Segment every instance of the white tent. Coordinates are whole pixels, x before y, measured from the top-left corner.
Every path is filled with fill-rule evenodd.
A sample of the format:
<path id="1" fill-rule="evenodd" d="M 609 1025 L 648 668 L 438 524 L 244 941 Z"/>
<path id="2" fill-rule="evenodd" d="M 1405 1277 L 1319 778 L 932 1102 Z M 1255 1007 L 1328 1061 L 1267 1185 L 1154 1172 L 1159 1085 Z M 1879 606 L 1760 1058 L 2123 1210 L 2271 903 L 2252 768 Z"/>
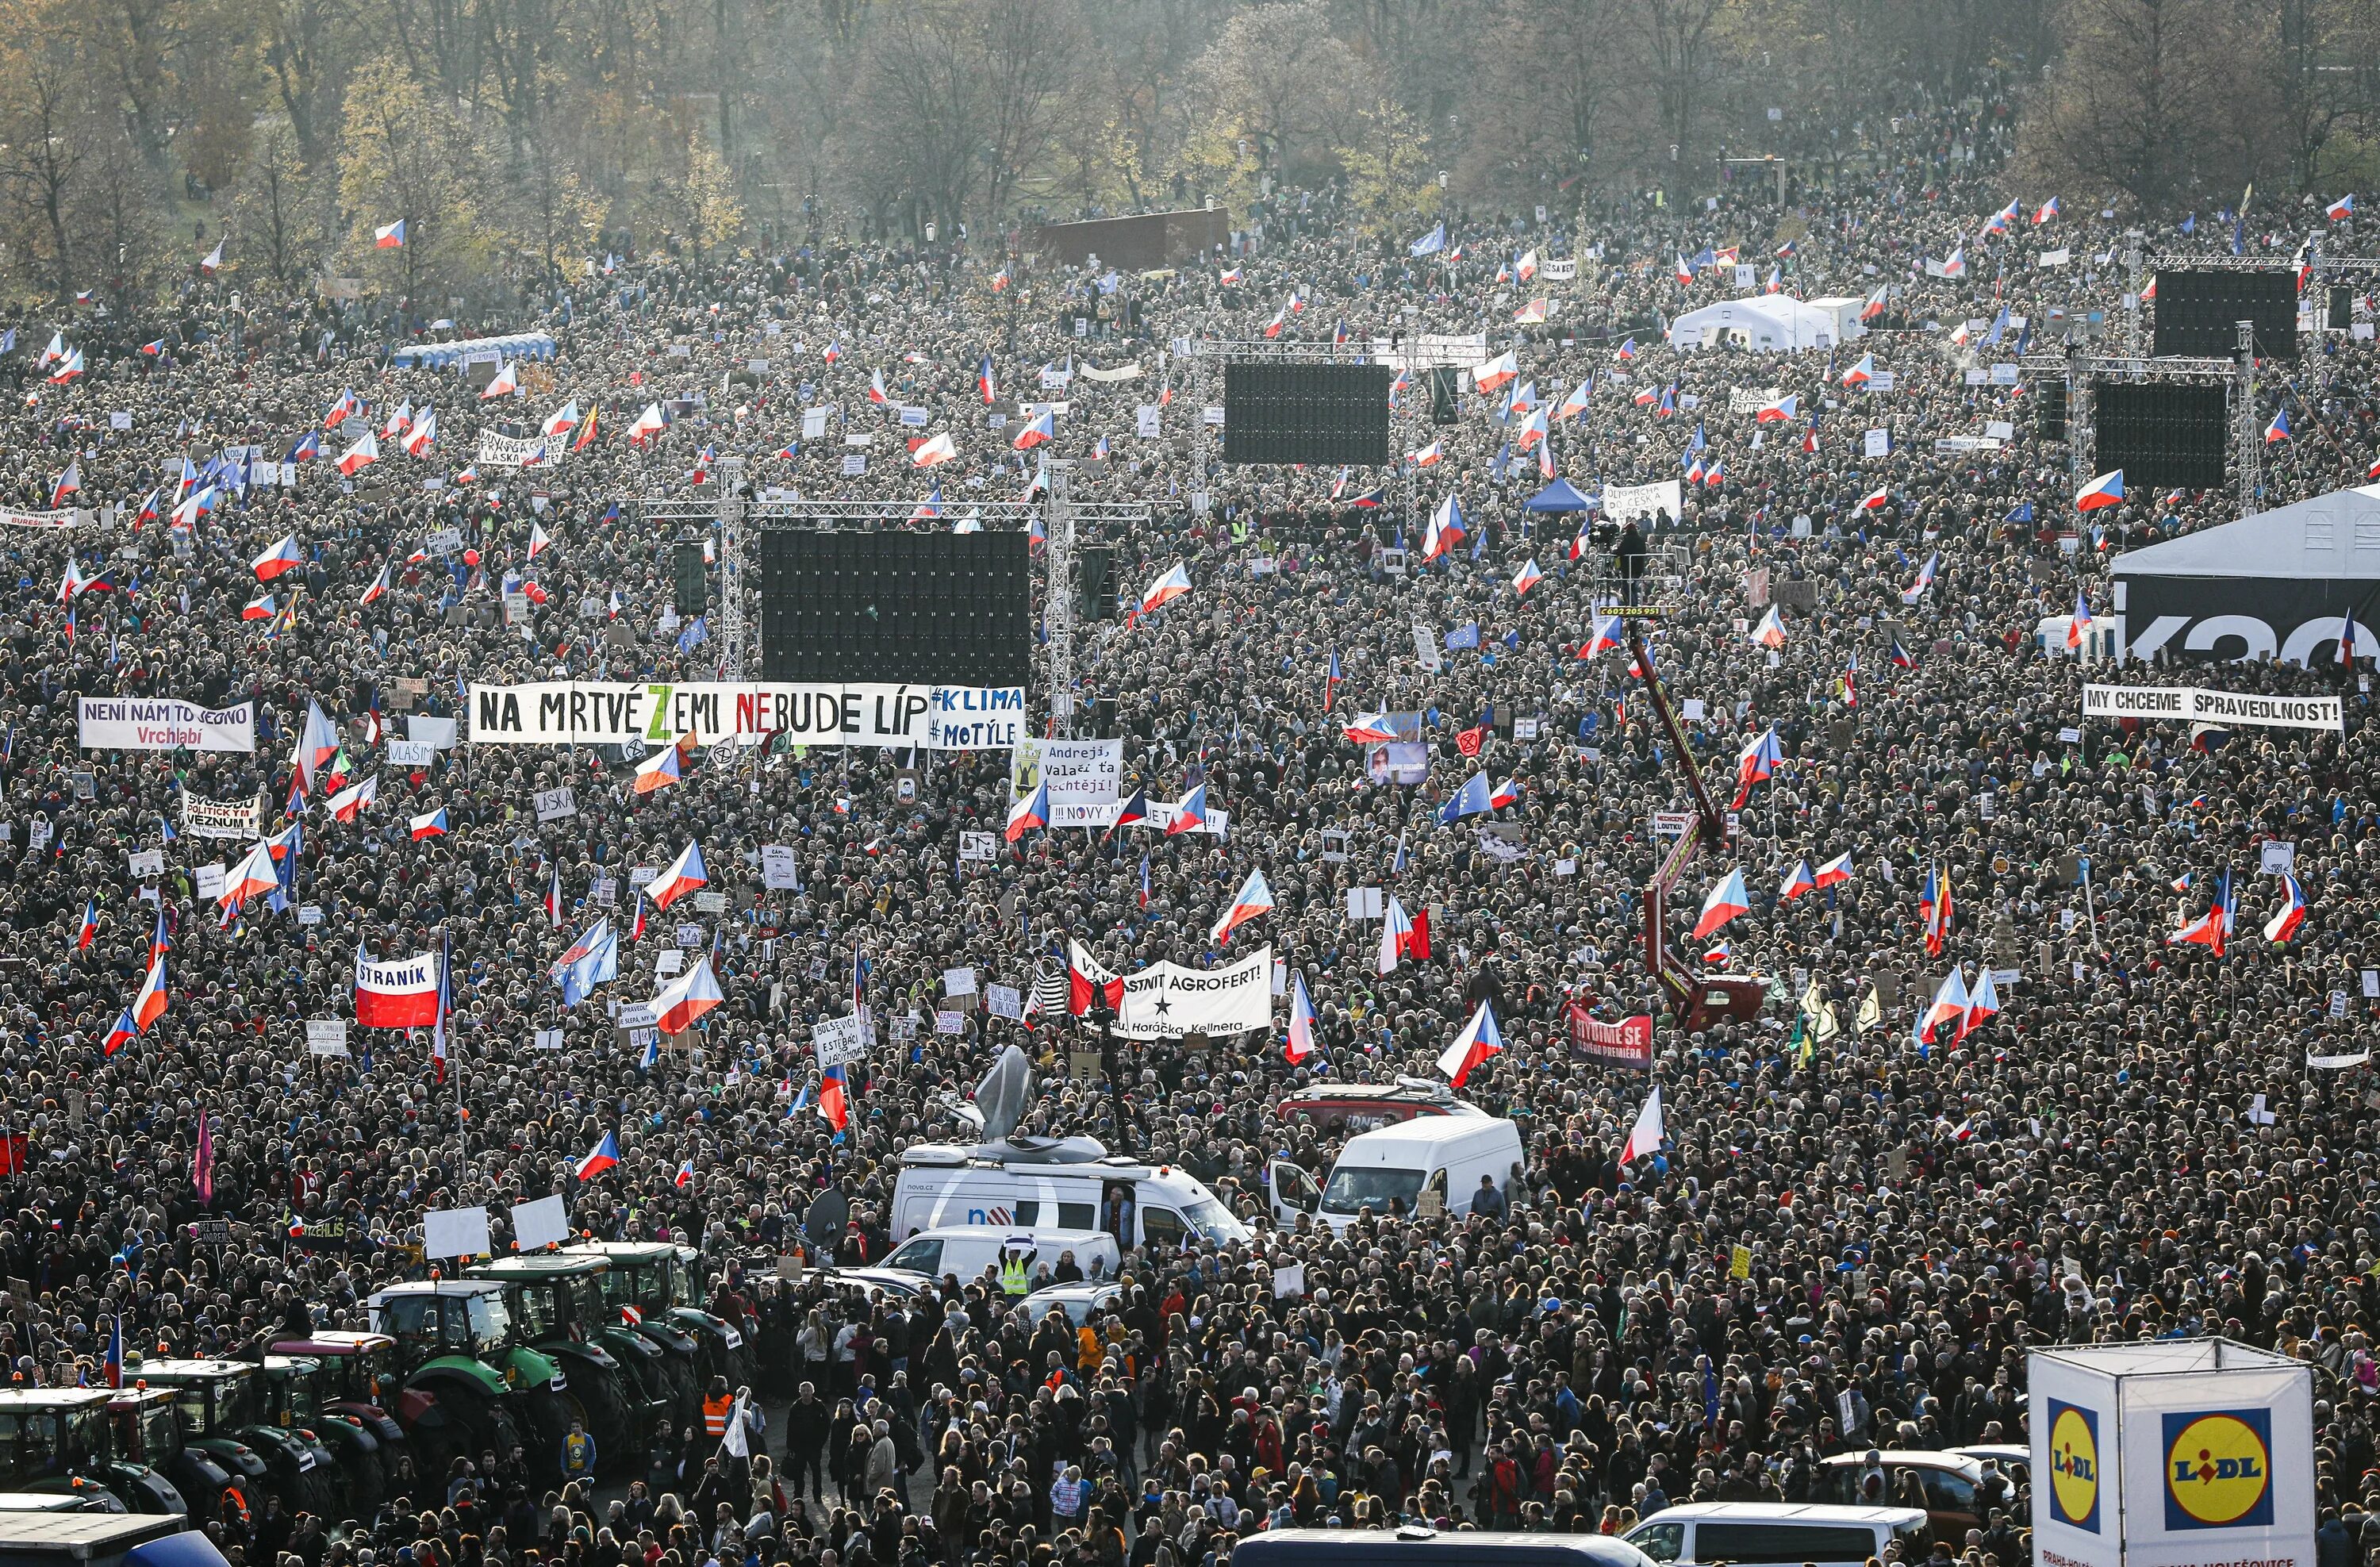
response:
<path id="1" fill-rule="evenodd" d="M 1681 349 L 1734 345 L 1755 350 L 1826 349 L 1857 332 L 1843 334 L 1834 314 L 1782 295 L 1759 295 L 1711 304 L 1684 313 L 1672 322 L 1668 334 L 1671 346 Z"/>

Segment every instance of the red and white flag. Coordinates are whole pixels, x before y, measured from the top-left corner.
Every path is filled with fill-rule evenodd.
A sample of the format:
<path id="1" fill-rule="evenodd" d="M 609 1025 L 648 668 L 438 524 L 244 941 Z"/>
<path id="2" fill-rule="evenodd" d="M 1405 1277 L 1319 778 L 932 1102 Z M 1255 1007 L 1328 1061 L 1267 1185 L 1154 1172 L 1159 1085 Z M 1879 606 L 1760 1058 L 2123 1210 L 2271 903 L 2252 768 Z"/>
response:
<path id="1" fill-rule="evenodd" d="M 388 963 L 370 960 L 359 944 L 355 966 L 355 991 L 357 1024 L 365 1027 L 427 1027 L 436 1023 L 439 1005 L 438 954 L 427 951 Z"/>

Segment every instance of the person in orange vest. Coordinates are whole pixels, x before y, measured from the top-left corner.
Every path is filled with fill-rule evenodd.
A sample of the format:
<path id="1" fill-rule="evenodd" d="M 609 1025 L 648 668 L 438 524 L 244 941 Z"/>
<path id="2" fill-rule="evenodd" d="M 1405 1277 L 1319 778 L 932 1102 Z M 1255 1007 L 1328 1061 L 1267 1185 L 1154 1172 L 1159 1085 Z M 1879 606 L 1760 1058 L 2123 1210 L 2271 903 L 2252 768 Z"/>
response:
<path id="1" fill-rule="evenodd" d="M 724 1439 L 735 1403 L 726 1378 L 716 1375 L 703 1401 L 702 1410 L 705 1434 L 716 1442 Z"/>

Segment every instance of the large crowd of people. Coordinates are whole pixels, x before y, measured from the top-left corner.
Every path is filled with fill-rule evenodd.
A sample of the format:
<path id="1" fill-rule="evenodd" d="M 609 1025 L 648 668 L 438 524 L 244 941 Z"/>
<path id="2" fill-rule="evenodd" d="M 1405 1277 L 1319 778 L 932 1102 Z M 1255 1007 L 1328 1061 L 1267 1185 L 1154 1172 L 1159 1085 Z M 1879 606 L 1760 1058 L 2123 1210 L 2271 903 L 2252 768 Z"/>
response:
<path id="1" fill-rule="evenodd" d="M 2226 745 L 2080 719 L 2083 665 L 2036 628 L 2079 598 L 2103 615 L 2108 561 L 2129 548 L 2231 517 L 2237 496 L 2136 489 L 2120 505 L 2078 516 L 2064 443 L 2038 436 L 2027 393 L 1968 377 L 2016 347 L 2127 333 L 2127 230 L 2162 257 L 2230 250 L 2287 266 L 2321 206 L 2121 215 L 2018 188 L 1990 152 L 2000 109 L 1912 103 L 1892 122 L 1899 163 L 1836 188 L 1445 214 L 1446 246 L 1415 255 L 1334 186 L 1275 193 L 1220 250 L 1118 276 L 954 247 L 861 248 L 820 238 L 697 262 L 664 243 L 592 260 L 566 296 L 485 329 L 547 333 L 493 398 L 458 369 L 407 368 L 392 347 L 444 335 L 411 312 L 279 298 L 202 275 L 152 314 L 29 311 L 15 321 L 6 492 L 20 515 L 92 508 L 91 526 L 5 530 L 18 575 L 7 615 L 0 777 L 11 941 L 0 955 L 9 1216 L 0 1223 L 0 1345 L 24 1385 L 103 1378 L 112 1330 L 132 1354 L 241 1354 L 295 1323 L 365 1326 L 364 1296 L 420 1272 L 423 1213 L 560 1196 L 594 1237 L 668 1238 L 698 1248 L 705 1301 L 758 1335 L 756 1457 L 697 1437 L 633 1462 L 626 1490 L 498 1456 L 492 1473 L 407 1476 L 376 1517 L 208 1519 L 239 1567 L 935 1563 L 1208 1567 L 1254 1530 L 1335 1523 L 1614 1532 L 1685 1500 L 1828 1500 L 1823 1458 L 2022 1440 L 2026 1349 L 2057 1343 L 2222 1332 L 2316 1367 L 2325 1564 L 2360 1560 L 2379 1505 L 2368 1068 L 2309 1069 L 2369 1038 L 2357 982 L 2380 893 L 2367 668 L 2232 664 L 2204 678 L 2346 698 L 2344 734 L 2252 731 Z M 1035 830 L 963 861 L 960 833 L 1004 832 L 1008 753 L 705 746 L 672 786 L 638 793 L 620 748 L 478 745 L 465 692 L 540 679 L 713 680 L 716 617 L 674 613 L 681 537 L 638 503 L 709 501 L 735 455 L 755 499 L 939 501 L 937 531 L 1034 492 L 1052 454 L 1128 600 L 1177 562 L 1191 591 L 1077 630 L 1078 730 L 1123 739 L 1123 793 L 1172 800 L 1203 784 L 1228 833 Z M 1544 479 L 1506 395 L 1466 391 L 1440 425 L 1423 386 L 1400 393 L 1393 443 L 1440 456 L 1352 475 L 1222 465 L 1196 476 L 1195 424 L 1220 383 L 1193 348 L 1253 338 L 1485 334 L 1553 419 L 1549 468 L 1584 492 L 1683 477 L 1683 515 L 1643 518 L 1653 559 L 1645 626 L 1696 762 L 1724 794 L 1746 741 L 1773 727 L 1782 747 L 1680 887 L 1673 934 L 1730 868 L 1753 906 L 1686 960 L 1771 982 L 1758 1019 L 1694 1030 L 1648 976 L 1640 937 L 1657 814 L 1691 803 L 1626 648 L 1595 646 L 1611 567 L 1585 516 L 1524 511 Z M 965 1138 L 953 1112 L 996 1053 L 1022 1047 L 1041 1066 L 1026 1131 L 1087 1135 L 1191 1172 L 1257 1227 L 1255 1243 L 1123 1259 L 1123 1294 L 1086 1335 L 1013 1317 L 996 1285 L 871 1301 L 822 1269 L 881 1260 L 897 1151 Z M 1280 1110 L 1293 1087 L 1438 1075 L 1439 1053 L 1484 1001 L 1504 1043 L 1462 1094 L 1522 1128 L 1526 1159 L 1467 1212 L 1277 1226 L 1268 1163 L 1329 1171 L 1335 1139 Z M 1317 1052 L 1293 1065 L 1271 1031 L 1189 1047 L 1125 1043 L 1118 1082 L 1070 1072 L 1094 1043 L 1051 985 L 1072 944 L 1123 973 L 1220 961 L 1209 931 L 1253 869 L 1278 907 L 1233 933 L 1230 955 L 1268 941 L 1313 1002 Z M 2293 420 L 2265 456 L 2266 504 L 2363 482 L 2380 453 L 2369 337 L 2328 333 L 2265 370 L 2263 412 Z M 1867 336 L 1826 351 L 1671 350 L 1662 324 L 1691 305 L 1755 290 L 1877 298 Z M 448 954 L 451 1019 L 431 1032 L 351 1029 L 349 1056 L 310 1055 L 306 1021 L 351 1016 L 358 949 Z M 252 752 L 86 749 L 76 697 L 254 703 Z M 242 851 L 187 831 L 186 802 L 261 803 L 259 836 L 303 822 L 285 907 L 225 916 L 197 876 Z M 614 1025 L 655 990 L 658 954 L 708 954 L 724 1003 L 654 1049 Z M 822 1115 L 810 1032 L 863 995 L 880 1026 L 874 1051 L 849 1070 L 847 1124 Z M 723 907 L 675 906 L 630 941 L 632 872 L 698 843 Z M 2017 1567 L 2031 1552 L 2021 1465 L 1936 1560 Z M 1355 711 L 1420 711 L 1426 782 L 1381 782 L 1341 726 Z M 1378 925 L 1349 917 L 1350 888 L 1428 912 L 1433 952 L 1380 974 Z M 1919 1040 L 1932 984 L 1954 964 L 1998 975 L 1999 1012 Z M 1649 1073 L 1581 1059 L 1568 1019 L 1658 1014 Z M 607 913 L 621 930 L 619 977 L 574 1008 L 549 968 Z M 943 972 L 967 966 L 1037 1001 L 1022 1021 L 972 1012 L 938 1032 Z M 321 771 L 379 789 L 342 820 L 292 758 L 319 704 L 344 748 Z M 2262 842 L 2293 843 L 2304 926 L 2286 943 L 2257 938 L 2276 881 L 2255 876 Z M 202 480 L 226 446 L 278 459 L 311 431 L 293 485 Z M 521 469 L 478 464 L 479 436 L 580 419 Z M 2240 933 L 2222 954 L 2171 938 L 2235 880 Z M 1758 643 L 1749 578 L 1815 585 Z M 1439 808 L 1475 771 L 1516 802 L 1449 824 Z M 390 759 L 412 719 L 463 718 L 430 762 Z M 1823 893 L 1782 898 L 1788 870 L 1849 855 L 1852 875 Z M 111 1038 L 164 942 L 162 1014 Z M 1016 451 L 1022 401 L 1062 398 L 1047 448 Z M 1469 521 L 1452 548 L 1423 560 L 1429 516 L 1449 494 Z M 1658 1087 L 1665 1136 L 1621 1164 L 1628 1132 Z M 379 457 L 345 479 L 346 412 L 376 431 Z M 800 888 L 762 884 L 764 846 L 795 850 Z M 1759 422 L 1738 391 L 1798 400 L 1793 420 Z M 285 535 L 303 557 L 269 582 L 254 565 Z M 1953 888 L 1937 953 L 1920 900 Z M 1843 383 L 1860 355 L 1892 377 L 1888 391 Z M 957 453 L 913 466 L 909 442 L 946 434 Z M 535 795 L 566 784 L 576 813 L 546 820 Z M 201 1217 L 233 1221 L 237 1244 L 200 1244 Z M 581 1158 L 609 1136 L 620 1151 L 582 1181 Z M 212 484 L 216 503 L 177 523 L 175 504 Z M 437 426 L 415 456 L 397 410 Z M 773 1259 L 799 1246 L 812 1267 L 788 1279 Z"/>

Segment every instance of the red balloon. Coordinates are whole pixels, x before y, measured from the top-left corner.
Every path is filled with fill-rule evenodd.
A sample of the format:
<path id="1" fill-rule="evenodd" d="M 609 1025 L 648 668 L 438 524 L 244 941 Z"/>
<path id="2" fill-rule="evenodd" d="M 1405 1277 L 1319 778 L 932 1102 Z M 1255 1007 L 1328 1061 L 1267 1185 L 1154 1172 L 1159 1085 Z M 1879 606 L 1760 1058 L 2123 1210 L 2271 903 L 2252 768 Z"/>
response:
<path id="1" fill-rule="evenodd" d="M 466 549 L 463 558 L 468 566 L 476 567 L 480 565 L 480 555 L 476 549 Z"/>

